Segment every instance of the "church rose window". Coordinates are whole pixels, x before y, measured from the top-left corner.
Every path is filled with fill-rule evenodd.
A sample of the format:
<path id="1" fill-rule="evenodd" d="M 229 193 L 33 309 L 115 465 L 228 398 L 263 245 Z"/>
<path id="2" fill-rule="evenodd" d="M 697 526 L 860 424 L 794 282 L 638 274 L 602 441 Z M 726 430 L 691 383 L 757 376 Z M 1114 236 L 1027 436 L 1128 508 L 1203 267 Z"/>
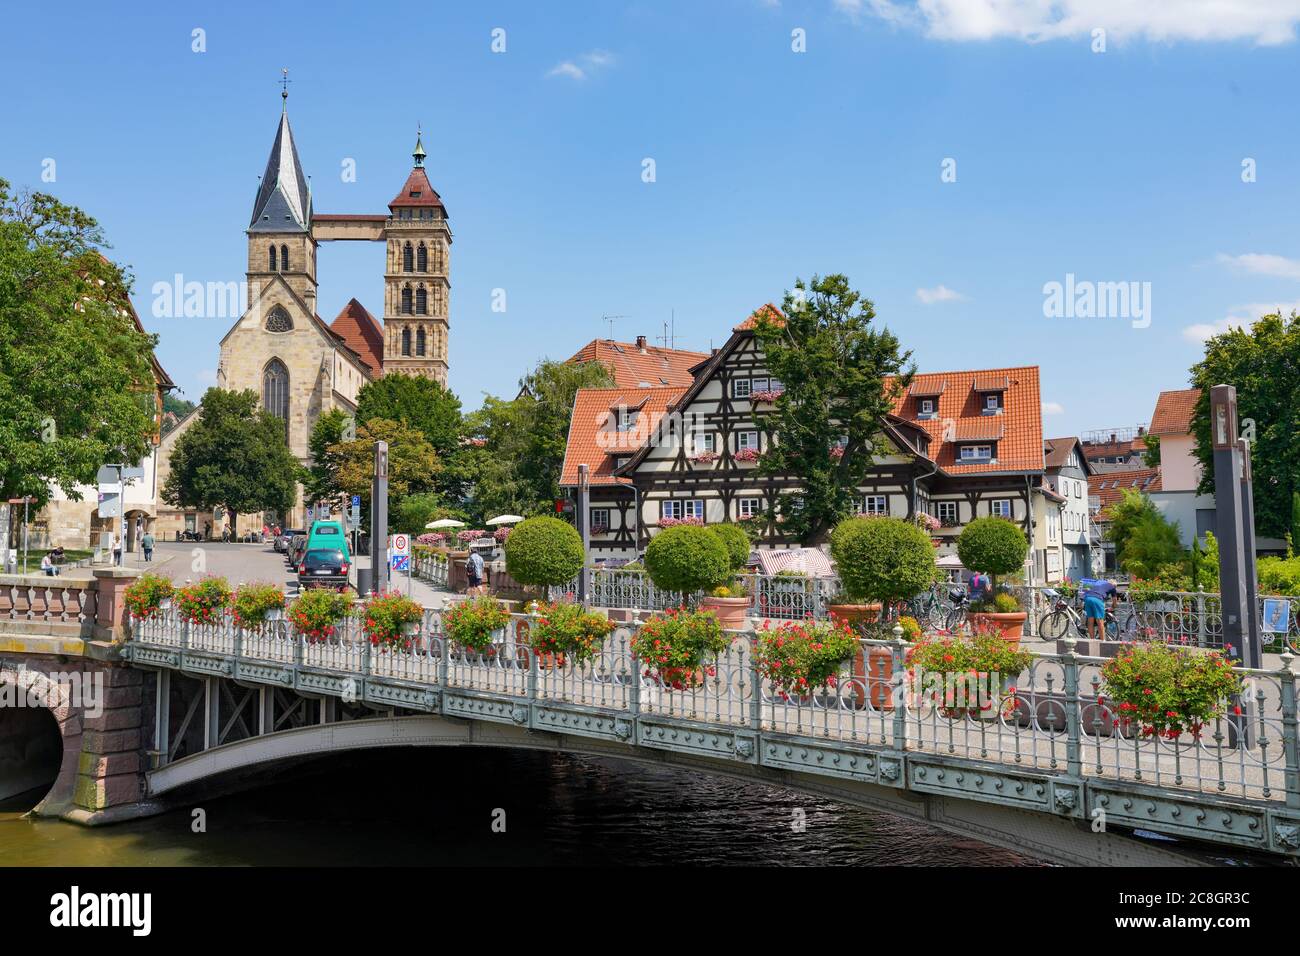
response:
<path id="1" fill-rule="evenodd" d="M 269 314 L 265 324 L 266 331 L 277 332 L 287 332 L 293 330 L 293 324 L 287 312 L 281 306 L 275 306 Z"/>
<path id="2" fill-rule="evenodd" d="M 279 359 L 273 359 L 265 368 L 263 376 L 262 401 L 264 409 L 285 422 L 286 438 L 288 433 L 289 399 L 289 379 L 287 367 Z"/>

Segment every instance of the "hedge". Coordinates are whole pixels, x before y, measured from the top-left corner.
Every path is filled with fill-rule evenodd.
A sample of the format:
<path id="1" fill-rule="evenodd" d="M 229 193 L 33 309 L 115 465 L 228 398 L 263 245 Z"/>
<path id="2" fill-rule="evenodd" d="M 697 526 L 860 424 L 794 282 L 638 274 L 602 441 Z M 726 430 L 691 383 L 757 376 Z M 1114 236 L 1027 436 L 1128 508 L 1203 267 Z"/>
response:
<path id="1" fill-rule="evenodd" d="M 661 530 L 651 538 L 643 560 L 654 585 L 662 590 L 689 593 L 722 585 L 728 580 L 731 572 L 730 556 L 722 538 L 709 527 L 680 525 Z"/>

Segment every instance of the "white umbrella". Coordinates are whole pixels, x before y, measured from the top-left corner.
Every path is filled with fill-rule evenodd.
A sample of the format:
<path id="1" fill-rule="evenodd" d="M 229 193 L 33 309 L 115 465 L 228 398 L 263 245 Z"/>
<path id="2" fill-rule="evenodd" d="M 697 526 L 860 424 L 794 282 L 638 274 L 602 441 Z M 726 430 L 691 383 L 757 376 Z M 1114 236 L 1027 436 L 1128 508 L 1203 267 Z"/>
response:
<path id="1" fill-rule="evenodd" d="M 941 568 L 955 569 L 964 567 L 959 557 L 955 555 L 946 555 L 936 560 L 936 565 Z"/>
<path id="2" fill-rule="evenodd" d="M 514 524 L 525 520 L 522 516 L 506 514 L 494 517 L 486 521 L 486 525 L 497 525 Z"/>
<path id="3" fill-rule="evenodd" d="M 426 529 L 438 529 L 461 528 L 467 526 L 464 522 L 448 518 L 444 518 L 426 524 Z"/>

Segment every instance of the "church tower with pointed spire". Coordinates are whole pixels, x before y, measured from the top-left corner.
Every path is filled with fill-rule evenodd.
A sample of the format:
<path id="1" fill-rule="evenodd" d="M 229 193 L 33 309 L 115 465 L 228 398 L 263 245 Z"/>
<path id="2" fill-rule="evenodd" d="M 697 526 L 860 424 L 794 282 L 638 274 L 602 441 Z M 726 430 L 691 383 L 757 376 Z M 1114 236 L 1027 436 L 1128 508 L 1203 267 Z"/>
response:
<path id="1" fill-rule="evenodd" d="M 314 310 L 317 296 L 316 263 L 317 245 L 312 235 L 312 205 L 310 189 L 298 156 L 287 114 L 287 91 L 278 129 L 258 191 L 248 229 L 248 259 L 247 276 L 251 308 L 256 302 L 259 290 L 265 289 L 279 276 Z"/>
<path id="2" fill-rule="evenodd" d="M 450 230 L 445 206 L 431 184 L 424 167 L 426 153 L 418 133 L 413 167 L 399 194 L 389 203 L 389 214 L 384 231 L 387 248 L 384 312 L 384 374 L 398 372 L 432 378 L 446 386 L 448 366 Z"/>

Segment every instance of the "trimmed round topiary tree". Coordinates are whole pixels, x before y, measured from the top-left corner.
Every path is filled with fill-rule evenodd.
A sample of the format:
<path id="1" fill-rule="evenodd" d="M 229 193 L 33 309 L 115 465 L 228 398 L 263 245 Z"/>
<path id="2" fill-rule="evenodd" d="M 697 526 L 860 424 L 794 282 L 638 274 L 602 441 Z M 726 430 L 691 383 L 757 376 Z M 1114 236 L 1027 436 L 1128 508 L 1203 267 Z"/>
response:
<path id="1" fill-rule="evenodd" d="M 585 557 L 581 537 L 575 528 L 563 520 L 547 516 L 528 518 L 516 526 L 505 540 L 504 547 L 507 572 L 517 581 L 524 585 L 558 586 L 572 581 L 582 568 Z"/>
<path id="2" fill-rule="evenodd" d="M 887 603 L 907 600 L 928 588 L 936 578 L 935 549 L 928 535 L 914 524 L 897 518 L 883 517 L 854 517 L 840 522 L 831 533 L 831 550 L 845 594 L 855 600 L 866 600 Z"/>
<path id="3" fill-rule="evenodd" d="M 730 568 L 733 573 L 741 571 L 748 565 L 751 548 L 751 542 L 745 531 L 737 525 L 728 523 L 708 525 L 707 529 L 719 537 L 728 553 Z"/>
<path id="4" fill-rule="evenodd" d="M 721 537 L 708 527 L 684 525 L 677 525 L 660 531 L 653 536 L 646 550 L 644 560 L 647 572 L 655 586 L 661 589 L 689 594 L 700 590 L 711 589 L 725 583 L 731 574 L 731 559 Z"/>
<path id="5" fill-rule="evenodd" d="M 957 541 L 958 556 L 967 569 L 989 574 L 996 593 L 998 575 L 1013 573 L 1022 569 L 1029 550 L 1028 538 L 1020 527 L 1007 519 L 994 515 L 973 520 L 964 528 Z"/>

